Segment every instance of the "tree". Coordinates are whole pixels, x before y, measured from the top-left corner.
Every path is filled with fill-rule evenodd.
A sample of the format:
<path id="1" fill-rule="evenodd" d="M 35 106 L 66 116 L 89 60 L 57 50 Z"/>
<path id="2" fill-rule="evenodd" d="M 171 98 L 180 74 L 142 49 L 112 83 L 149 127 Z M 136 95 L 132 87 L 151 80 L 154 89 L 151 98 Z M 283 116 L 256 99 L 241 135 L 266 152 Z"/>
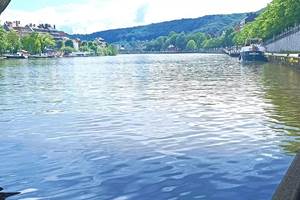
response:
<path id="1" fill-rule="evenodd" d="M 234 38 L 235 41 L 240 44 L 244 43 L 246 39 L 251 38 L 261 38 L 265 40 L 269 39 L 276 35 L 280 34 L 282 32 L 286 29 L 290 27 L 300 23 L 300 0 L 273 0 L 266 8 L 256 19 L 255 21 L 246 25 Z"/>
<path id="2" fill-rule="evenodd" d="M 111 45 L 110 45 L 107 47 L 108 51 L 108 55 L 110 56 L 114 56 L 118 54 L 118 52 L 117 48 Z"/>
<path id="3" fill-rule="evenodd" d="M 88 46 L 81 46 L 79 49 L 80 51 L 85 52 L 90 52 L 91 51 Z"/>
<path id="4" fill-rule="evenodd" d="M 61 40 L 56 43 L 56 48 L 58 49 L 62 49 L 65 45 L 64 41 Z"/>
<path id="5" fill-rule="evenodd" d="M 218 38 L 212 38 L 208 39 L 203 42 L 203 48 L 207 49 L 218 48 L 222 47 L 222 38 L 220 37 Z"/>
<path id="6" fill-rule="evenodd" d="M 17 53 L 20 49 L 21 51 L 22 46 L 20 37 L 19 35 L 16 31 L 12 30 L 7 33 L 7 48 L 10 53 Z"/>
<path id="7" fill-rule="evenodd" d="M 42 47 L 40 38 L 40 34 L 38 33 L 31 33 L 31 34 L 26 36 L 22 38 L 22 44 L 23 48 L 32 54 L 40 54 L 42 51 Z"/>
<path id="8" fill-rule="evenodd" d="M 222 38 L 223 42 L 222 42 L 224 47 L 229 47 L 234 46 L 234 38 L 236 33 L 235 32 L 233 28 L 229 29 L 228 29 L 223 33 Z"/>
<path id="9" fill-rule="evenodd" d="M 90 42 L 92 41 L 88 42 L 88 48 L 93 52 L 94 52 L 95 55 L 101 54 L 99 53 L 100 49 L 99 51 L 98 46 L 95 42 Z"/>
<path id="10" fill-rule="evenodd" d="M 61 50 L 66 54 L 70 54 L 75 51 L 74 48 L 66 46 L 65 48 L 64 46 Z"/>
<path id="11" fill-rule="evenodd" d="M 197 46 L 199 49 L 204 47 L 202 45 L 203 43 L 207 38 L 206 34 L 199 32 L 195 32 L 197 33 L 190 34 L 188 37 L 188 41 L 190 40 L 194 40 L 196 42 Z"/>
<path id="12" fill-rule="evenodd" d="M 65 42 L 65 46 L 68 47 L 74 48 L 74 44 L 72 40 L 68 40 L 66 41 Z"/>
<path id="13" fill-rule="evenodd" d="M 56 44 L 54 39 L 51 35 L 47 34 L 43 34 L 39 36 L 39 38 L 41 45 L 41 51 L 44 52 L 46 52 L 44 51 L 48 48 L 53 48 L 55 45 Z"/>
<path id="14" fill-rule="evenodd" d="M 169 43 L 170 45 L 174 45 L 175 47 L 176 43 L 176 42 L 178 35 L 176 32 L 170 32 L 169 37 L 168 35 L 169 41 Z"/>
<path id="15" fill-rule="evenodd" d="M 175 45 L 178 49 L 182 50 L 185 49 L 187 43 L 186 38 L 184 33 L 182 33 L 178 35 L 176 39 L 176 45 Z"/>
<path id="16" fill-rule="evenodd" d="M 187 44 L 186 49 L 190 51 L 194 51 L 198 49 L 197 44 L 194 40 L 189 40 L 189 42 Z"/>
<path id="17" fill-rule="evenodd" d="M 5 53 L 8 45 L 7 38 L 7 34 L 3 28 L 1 26 L 0 29 L 0 54 L 1 54 Z"/>

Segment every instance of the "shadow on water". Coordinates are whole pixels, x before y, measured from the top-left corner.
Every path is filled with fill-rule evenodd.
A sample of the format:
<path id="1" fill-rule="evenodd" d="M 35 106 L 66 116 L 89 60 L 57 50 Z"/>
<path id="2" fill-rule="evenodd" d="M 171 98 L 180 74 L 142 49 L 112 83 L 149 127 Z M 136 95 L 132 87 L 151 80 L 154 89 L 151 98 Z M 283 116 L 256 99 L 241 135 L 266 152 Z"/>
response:
<path id="1" fill-rule="evenodd" d="M 2 192 L 4 189 L 0 187 L 0 200 L 5 200 L 10 197 L 15 196 L 20 194 L 20 192 Z"/>
<path id="2" fill-rule="evenodd" d="M 276 123 L 273 128 L 285 133 L 287 133 L 288 138 L 283 142 L 282 146 L 283 150 L 289 154 L 294 154 L 300 151 L 300 92 L 299 88 L 300 84 L 300 69 L 285 66 L 270 64 L 264 64 L 262 71 L 262 83 L 266 91 L 266 99 L 271 101 L 274 106 L 274 108 L 271 114 L 271 118 L 280 123 Z"/>

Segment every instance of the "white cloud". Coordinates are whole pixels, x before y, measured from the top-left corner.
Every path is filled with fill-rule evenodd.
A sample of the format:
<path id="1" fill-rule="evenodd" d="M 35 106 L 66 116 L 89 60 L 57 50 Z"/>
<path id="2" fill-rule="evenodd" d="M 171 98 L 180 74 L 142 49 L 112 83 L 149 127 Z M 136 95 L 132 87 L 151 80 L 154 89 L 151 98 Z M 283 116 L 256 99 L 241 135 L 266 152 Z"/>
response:
<path id="1" fill-rule="evenodd" d="M 74 33 L 89 33 L 101 30 L 139 25 L 175 19 L 184 18 L 197 17 L 209 14 L 229 13 L 254 11 L 258 10 L 267 5 L 271 0 L 208 0 L 186 0 L 182 1 L 168 0 L 88 0 L 83 4 L 78 3 L 64 4 L 57 7 L 50 6 L 34 11 L 26 11 L 10 9 L 6 10 L 1 17 L 1 21 L 10 20 L 8 21 L 19 20 L 24 24 L 31 23 L 46 23 L 55 24 L 59 27 Z M 146 4 L 148 9 L 142 9 L 142 16 L 141 13 L 141 8 L 145 7 Z M 137 20 L 138 18 L 143 20 Z"/>

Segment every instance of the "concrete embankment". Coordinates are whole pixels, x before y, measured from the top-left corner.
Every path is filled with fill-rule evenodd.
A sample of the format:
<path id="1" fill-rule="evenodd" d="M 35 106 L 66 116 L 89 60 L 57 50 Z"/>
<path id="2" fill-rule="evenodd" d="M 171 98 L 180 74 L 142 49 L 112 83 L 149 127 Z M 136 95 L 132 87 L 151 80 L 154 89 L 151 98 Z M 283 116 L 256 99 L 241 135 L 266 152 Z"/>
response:
<path id="1" fill-rule="evenodd" d="M 268 41 L 265 44 L 266 47 L 268 52 L 280 53 L 281 52 L 298 52 L 300 49 L 300 24 L 299 26 L 293 27 L 279 35 Z"/>
<path id="2" fill-rule="evenodd" d="M 274 63 L 290 65 L 295 66 L 300 66 L 300 54 L 283 54 L 271 53 L 267 53 L 266 55 L 268 58 L 269 62 L 273 62 Z"/>

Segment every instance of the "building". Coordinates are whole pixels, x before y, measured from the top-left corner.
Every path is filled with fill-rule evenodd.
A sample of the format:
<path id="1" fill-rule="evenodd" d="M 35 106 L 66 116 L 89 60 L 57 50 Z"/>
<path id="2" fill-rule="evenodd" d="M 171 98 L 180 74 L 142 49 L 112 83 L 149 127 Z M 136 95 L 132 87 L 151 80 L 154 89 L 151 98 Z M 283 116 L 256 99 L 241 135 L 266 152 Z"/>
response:
<path id="1" fill-rule="evenodd" d="M 248 13 L 247 15 L 235 28 L 236 31 L 240 31 L 245 25 L 251 22 L 255 21 L 256 17 L 257 19 L 258 14 L 256 13 Z"/>
<path id="2" fill-rule="evenodd" d="M 80 39 L 72 39 L 74 49 L 77 51 L 79 50 L 81 42 Z"/>
<path id="3" fill-rule="evenodd" d="M 37 25 L 33 24 L 28 24 L 30 25 L 26 25 L 33 29 L 34 32 L 37 32 L 43 34 L 47 33 L 51 35 L 54 39 L 58 41 L 58 40 L 62 40 L 67 37 L 67 34 L 65 32 L 57 30 L 55 25 L 51 26 L 53 25 L 47 24 L 41 24 Z"/>
<path id="4" fill-rule="evenodd" d="M 8 31 L 14 30 L 22 37 L 23 37 L 34 32 L 44 34 L 50 34 L 56 41 L 63 40 L 67 37 L 67 34 L 65 32 L 57 30 L 55 25 L 45 24 L 38 24 L 40 25 L 32 24 L 27 24 L 29 25 L 22 26 L 20 21 L 15 21 L 11 22 L 5 22 L 3 28 Z"/>
<path id="5" fill-rule="evenodd" d="M 20 21 L 15 21 L 13 22 L 5 22 L 3 26 L 6 31 L 10 31 L 14 30 L 15 31 L 22 37 L 23 37 L 33 32 L 33 30 L 28 26 L 21 26 L 21 25 Z"/>
<path id="6" fill-rule="evenodd" d="M 3 11 L 4 11 L 11 1 L 12 0 L 0 0 L 0 13 L 1 15 Z"/>
<path id="7" fill-rule="evenodd" d="M 103 38 L 99 37 L 100 38 L 96 38 L 95 41 L 97 44 L 98 45 L 102 47 L 107 47 L 107 43 Z"/>

